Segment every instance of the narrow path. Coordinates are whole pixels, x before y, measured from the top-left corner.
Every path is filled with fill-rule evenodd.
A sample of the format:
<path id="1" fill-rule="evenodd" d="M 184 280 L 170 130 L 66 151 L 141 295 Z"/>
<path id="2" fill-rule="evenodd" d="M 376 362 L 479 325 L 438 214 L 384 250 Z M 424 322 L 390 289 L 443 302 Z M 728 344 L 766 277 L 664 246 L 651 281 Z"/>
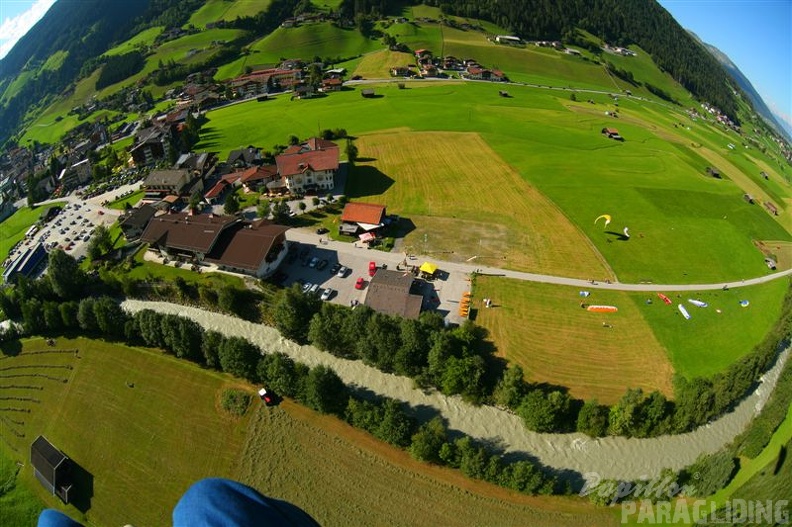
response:
<path id="1" fill-rule="evenodd" d="M 426 392 L 414 388 L 413 381 L 409 378 L 383 373 L 360 362 L 341 359 L 310 346 L 300 346 L 283 338 L 274 328 L 203 310 L 169 303 L 127 300 L 121 306 L 131 313 L 146 309 L 189 317 L 207 329 L 231 336 L 243 336 L 267 352 L 284 352 L 297 361 L 313 366 L 324 364 L 334 369 L 345 383 L 366 388 L 377 394 L 403 401 L 420 410 L 420 418 L 428 419 L 439 413 L 447 420 L 450 429 L 460 431 L 472 437 L 499 445 L 507 452 L 525 453 L 536 458 L 544 465 L 560 470 L 573 470 L 582 474 L 595 473 L 604 478 L 634 479 L 657 476 L 663 468 L 680 469 L 694 462 L 699 455 L 716 451 L 729 442 L 744 429 L 765 404 L 790 353 L 789 349 L 783 352 L 774 367 L 763 376 L 759 387 L 732 412 L 709 424 L 685 434 L 647 439 L 631 439 L 616 437 L 593 439 L 581 434 L 544 434 L 527 431 L 517 416 L 490 406 L 474 406 L 455 396 L 449 397 L 434 391 Z"/>

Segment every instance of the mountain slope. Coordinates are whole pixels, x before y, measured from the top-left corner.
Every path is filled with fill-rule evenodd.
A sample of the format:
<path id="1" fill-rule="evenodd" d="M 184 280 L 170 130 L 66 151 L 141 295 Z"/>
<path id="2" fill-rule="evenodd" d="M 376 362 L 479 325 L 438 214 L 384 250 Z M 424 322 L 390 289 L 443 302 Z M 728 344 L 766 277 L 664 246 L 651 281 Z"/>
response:
<path id="1" fill-rule="evenodd" d="M 788 130 L 778 120 L 763 100 L 750 81 L 741 71 L 737 65 L 733 63 L 727 55 L 715 46 L 702 41 L 696 34 L 688 30 L 690 34 L 704 46 L 727 71 L 750 100 L 757 114 L 761 116 L 769 126 L 779 133 L 785 136 L 788 140 L 792 140 L 792 136 Z"/>

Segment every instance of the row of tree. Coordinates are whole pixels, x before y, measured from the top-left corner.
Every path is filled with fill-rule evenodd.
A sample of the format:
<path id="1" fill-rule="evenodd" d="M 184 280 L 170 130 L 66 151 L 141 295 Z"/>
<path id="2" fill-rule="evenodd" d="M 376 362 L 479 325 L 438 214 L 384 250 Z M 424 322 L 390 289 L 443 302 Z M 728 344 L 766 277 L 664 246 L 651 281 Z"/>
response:
<path id="1" fill-rule="evenodd" d="M 304 295 L 297 284 L 280 292 L 273 305 L 273 318 L 276 326 L 283 335 L 298 342 L 309 342 L 321 349 L 343 358 L 358 359 L 387 373 L 394 373 L 414 378 L 420 385 L 436 387 L 447 395 L 460 394 L 469 401 L 482 402 L 491 391 L 493 385 L 488 381 L 496 375 L 487 369 L 494 370 L 495 364 L 486 352 L 483 330 L 470 323 L 454 328 L 446 328 L 441 315 L 431 312 L 423 313 L 418 321 L 376 313 L 366 306 L 358 305 L 355 309 L 319 301 L 314 295 Z"/>
<path id="2" fill-rule="evenodd" d="M 105 63 L 95 84 L 96 91 L 108 86 L 114 84 L 131 76 L 142 70 L 145 64 L 145 59 L 140 51 L 136 50 L 128 53 L 107 57 Z"/>

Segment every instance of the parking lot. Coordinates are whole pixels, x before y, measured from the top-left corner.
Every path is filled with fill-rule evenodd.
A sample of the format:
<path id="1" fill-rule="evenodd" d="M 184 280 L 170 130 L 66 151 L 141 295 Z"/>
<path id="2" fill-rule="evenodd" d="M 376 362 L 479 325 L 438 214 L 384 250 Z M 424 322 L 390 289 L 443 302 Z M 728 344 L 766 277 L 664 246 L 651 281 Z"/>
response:
<path id="1" fill-rule="evenodd" d="M 291 247 L 290 252 L 280 271 L 284 274 L 283 285 L 288 286 L 294 283 L 317 285 L 313 294 L 321 295 L 324 288 L 330 288 L 334 291 L 327 301 L 348 306 L 356 302 L 363 303 L 370 279 L 369 272 L 369 263 L 374 261 L 379 269 L 384 265 L 391 270 L 404 269 L 403 264 L 406 259 L 404 253 L 387 253 L 347 243 L 324 240 L 320 244 L 317 236 L 306 230 L 292 229 L 287 234 Z M 413 294 L 420 294 L 424 297 L 422 311 L 437 310 L 451 323 L 460 323 L 464 320 L 459 315 L 458 308 L 463 292 L 471 290 L 468 274 L 453 271 L 449 272 L 441 269 L 434 280 L 417 279 L 412 290 Z M 348 269 L 342 278 L 331 271 L 336 263 L 344 266 Z M 423 261 L 407 259 L 408 266 L 420 266 Z M 356 282 L 362 278 L 363 282 L 362 289 L 355 289 Z M 326 264 L 319 263 L 326 260 Z"/>
<path id="2" fill-rule="evenodd" d="M 105 209 L 74 199 L 66 198 L 69 202 L 62 206 L 61 212 L 47 223 L 31 237 L 23 239 L 9 254 L 9 263 L 30 248 L 41 242 L 48 250 L 60 248 L 80 261 L 85 256 L 88 244 L 97 225 L 102 224 L 111 225 L 118 217 L 119 211 Z"/>

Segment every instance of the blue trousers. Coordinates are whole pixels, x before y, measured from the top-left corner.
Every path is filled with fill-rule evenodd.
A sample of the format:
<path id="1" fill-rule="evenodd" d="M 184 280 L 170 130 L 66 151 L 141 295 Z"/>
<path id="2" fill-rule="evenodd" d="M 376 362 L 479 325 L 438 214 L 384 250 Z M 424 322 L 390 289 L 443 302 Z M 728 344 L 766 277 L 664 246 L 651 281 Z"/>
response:
<path id="1" fill-rule="evenodd" d="M 299 526 L 314 527 L 319 526 L 308 514 L 292 504 L 267 497 L 247 486 L 234 481 L 218 478 L 209 478 L 198 481 L 189 488 L 181 498 L 173 510 L 173 527 L 237 527 L 260 526 Z M 37 527 L 84 527 L 61 512 L 52 509 L 46 509 L 40 514 Z"/>

